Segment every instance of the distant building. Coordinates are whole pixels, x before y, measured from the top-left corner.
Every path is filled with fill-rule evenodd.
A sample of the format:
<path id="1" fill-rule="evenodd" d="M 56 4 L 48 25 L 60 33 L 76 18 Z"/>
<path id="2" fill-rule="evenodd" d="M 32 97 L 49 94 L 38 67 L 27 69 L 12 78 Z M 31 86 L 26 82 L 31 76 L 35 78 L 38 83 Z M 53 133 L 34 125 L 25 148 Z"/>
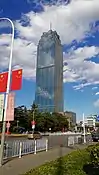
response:
<path id="1" fill-rule="evenodd" d="M 87 119 L 87 126 L 90 127 L 95 127 L 96 119 L 95 117 L 91 116 L 89 117 L 87 117 L 86 121 Z"/>
<path id="2" fill-rule="evenodd" d="M 90 128 L 91 127 L 95 127 L 96 121 L 96 117 L 92 115 L 87 117 L 86 117 L 84 122 L 85 124 L 85 126 Z M 80 121 L 81 126 L 83 126 L 83 121 Z"/>
<path id="3" fill-rule="evenodd" d="M 63 54 L 61 42 L 59 36 L 56 31 L 49 30 L 48 32 L 44 32 L 38 44 L 37 53 L 37 58 L 36 77 L 36 87 L 35 98 L 35 102 L 38 106 L 39 111 L 42 112 L 46 112 L 44 111 L 51 112 L 62 112 L 64 104 L 63 103 Z"/>
<path id="4" fill-rule="evenodd" d="M 76 113 L 71 111 L 67 111 L 63 113 L 67 116 L 67 117 L 70 123 L 70 127 L 71 125 L 75 126 L 76 124 Z"/>

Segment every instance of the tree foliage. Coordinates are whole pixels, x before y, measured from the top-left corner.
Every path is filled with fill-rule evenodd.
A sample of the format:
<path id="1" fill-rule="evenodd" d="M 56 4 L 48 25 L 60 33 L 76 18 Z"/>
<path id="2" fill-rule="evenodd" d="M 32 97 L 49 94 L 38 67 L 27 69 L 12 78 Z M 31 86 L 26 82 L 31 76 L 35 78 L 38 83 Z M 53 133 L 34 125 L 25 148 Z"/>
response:
<path id="1" fill-rule="evenodd" d="M 57 113 L 51 113 L 53 114 L 46 112 L 40 113 L 37 107 L 38 106 L 33 103 L 31 106 L 31 109 L 28 109 L 24 106 L 17 106 L 19 107 L 15 108 L 15 112 L 14 119 L 15 119 L 11 124 L 11 130 L 12 130 L 17 127 L 17 121 L 18 123 L 18 127 L 22 127 L 25 128 L 26 131 L 28 131 L 32 130 L 31 122 L 33 119 L 33 111 L 34 113 L 34 117 L 36 124 L 35 130 L 43 132 L 47 132 L 50 131 L 54 132 L 58 131 L 62 131 L 63 128 L 67 130 L 68 128 L 68 122 L 66 118 L 66 117 L 61 114 Z"/>
<path id="2" fill-rule="evenodd" d="M 99 167 L 99 142 L 98 144 L 90 146 L 89 147 L 88 151 L 90 152 L 90 156 L 91 162 L 95 167 Z"/>

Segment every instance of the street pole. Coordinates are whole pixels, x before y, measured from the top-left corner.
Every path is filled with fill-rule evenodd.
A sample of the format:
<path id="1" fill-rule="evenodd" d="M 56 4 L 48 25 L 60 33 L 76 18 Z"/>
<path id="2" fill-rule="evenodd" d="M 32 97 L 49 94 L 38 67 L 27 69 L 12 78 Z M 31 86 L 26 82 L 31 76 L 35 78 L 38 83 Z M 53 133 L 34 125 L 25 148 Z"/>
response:
<path id="1" fill-rule="evenodd" d="M 84 143 L 86 143 L 86 139 L 85 126 L 85 117 L 83 112 L 83 126 L 84 138 Z"/>
<path id="2" fill-rule="evenodd" d="M 13 50 L 14 36 L 14 25 L 12 21 L 13 20 L 11 20 L 8 18 L 0 18 L 0 20 L 8 20 L 6 21 L 10 22 L 12 28 L 12 32 L 11 45 L 10 55 L 9 62 L 8 75 L 7 88 L 5 98 L 4 114 L 3 122 L 2 133 L 1 140 L 1 144 L 0 159 L 0 166 L 2 166 L 3 162 L 4 148 L 5 135 L 6 125 L 6 120 L 7 108 L 8 100 L 8 96 L 10 89 L 10 84 L 11 76 L 12 62 L 12 56 Z"/>
<path id="3" fill-rule="evenodd" d="M 34 120 L 34 115 L 35 111 L 33 109 L 33 122 Z M 32 125 L 33 127 L 33 135 L 34 133 L 34 125 Z"/>
<path id="4" fill-rule="evenodd" d="M 17 128 L 19 127 L 19 123 L 18 125 L 19 121 L 17 119 Z"/>
<path id="5" fill-rule="evenodd" d="M 94 131 L 96 130 L 96 121 L 94 117 L 93 121 Z"/>

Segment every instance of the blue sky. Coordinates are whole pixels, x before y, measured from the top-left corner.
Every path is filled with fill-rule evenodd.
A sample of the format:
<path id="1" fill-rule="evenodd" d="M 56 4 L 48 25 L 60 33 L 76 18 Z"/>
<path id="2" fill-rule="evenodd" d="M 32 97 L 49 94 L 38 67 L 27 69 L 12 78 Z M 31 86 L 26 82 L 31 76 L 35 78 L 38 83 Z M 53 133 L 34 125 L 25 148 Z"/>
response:
<path id="1" fill-rule="evenodd" d="M 82 113 L 84 112 L 86 116 L 92 114 L 99 114 L 99 50 L 99 0 L 92 0 L 88 1 L 83 0 L 59 1 L 45 0 L 41 1 L 29 0 L 20 0 L 22 1 L 14 0 L 0 0 L 0 17 L 7 17 L 13 20 L 15 27 L 15 37 L 13 55 L 13 68 L 23 68 L 23 85 L 22 90 L 16 92 L 16 105 L 26 105 L 28 108 L 34 100 L 35 90 L 35 81 L 36 59 L 36 52 L 37 44 L 43 32 L 49 30 L 50 21 L 52 24 L 52 29 L 57 31 L 60 36 L 62 42 L 63 48 L 64 62 L 66 63 L 64 69 L 65 70 L 64 75 L 64 110 L 71 110 L 77 113 L 77 118 L 79 121 L 82 117 Z M 0 42 L 0 72 L 7 70 L 8 66 L 9 55 L 10 49 L 9 49 L 11 38 L 10 33 L 11 29 L 7 22 L 0 22 L 0 35 L 1 33 Z"/>

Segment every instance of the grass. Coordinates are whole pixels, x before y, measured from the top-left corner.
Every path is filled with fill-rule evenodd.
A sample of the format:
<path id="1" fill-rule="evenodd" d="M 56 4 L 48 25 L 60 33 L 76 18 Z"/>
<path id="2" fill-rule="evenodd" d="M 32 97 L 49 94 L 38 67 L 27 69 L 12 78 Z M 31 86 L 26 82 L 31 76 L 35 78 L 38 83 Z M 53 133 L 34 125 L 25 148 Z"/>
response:
<path id="1" fill-rule="evenodd" d="M 89 152 L 86 149 L 82 150 L 78 150 L 74 151 L 71 153 L 63 157 L 61 157 L 61 147 L 60 149 L 60 158 L 57 159 L 57 160 L 49 162 L 37 168 L 33 169 L 32 169 L 28 172 L 27 172 L 23 175 L 86 175 L 86 173 L 83 168 L 85 164 L 88 164 L 90 160 Z"/>

